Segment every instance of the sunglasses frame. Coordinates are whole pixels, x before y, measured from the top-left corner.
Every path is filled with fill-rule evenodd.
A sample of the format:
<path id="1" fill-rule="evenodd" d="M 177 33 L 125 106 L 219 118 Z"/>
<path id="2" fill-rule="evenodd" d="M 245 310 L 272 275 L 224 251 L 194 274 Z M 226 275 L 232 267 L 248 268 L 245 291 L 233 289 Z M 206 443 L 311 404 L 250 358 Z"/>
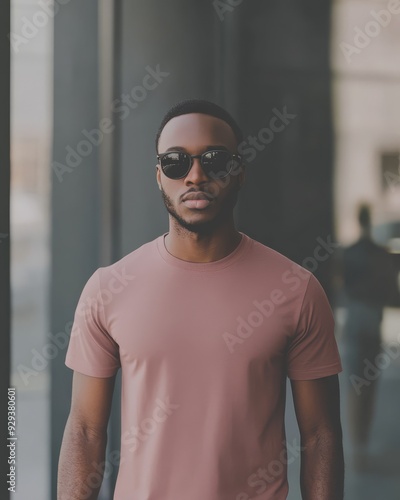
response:
<path id="1" fill-rule="evenodd" d="M 191 169 L 193 165 L 193 161 L 195 158 L 199 158 L 202 167 L 205 173 L 208 175 L 204 167 L 203 162 L 203 156 L 211 152 L 222 152 L 230 155 L 230 161 L 235 160 L 242 161 L 241 155 L 234 154 L 227 150 L 223 149 L 211 149 L 206 151 L 201 154 L 195 155 L 191 155 L 183 151 L 168 151 L 164 153 L 157 154 L 157 159 L 162 170 L 164 174 L 169 178 L 175 180 L 183 178 L 187 176 Z M 171 177 L 166 174 L 162 165 L 161 166 L 161 161 L 163 157 L 172 153 L 176 153 L 183 154 L 190 157 L 190 164 L 188 170 L 182 176 L 178 177 Z M 232 166 L 229 171 L 224 175 L 220 177 L 223 178 L 229 175 L 232 169 Z"/>

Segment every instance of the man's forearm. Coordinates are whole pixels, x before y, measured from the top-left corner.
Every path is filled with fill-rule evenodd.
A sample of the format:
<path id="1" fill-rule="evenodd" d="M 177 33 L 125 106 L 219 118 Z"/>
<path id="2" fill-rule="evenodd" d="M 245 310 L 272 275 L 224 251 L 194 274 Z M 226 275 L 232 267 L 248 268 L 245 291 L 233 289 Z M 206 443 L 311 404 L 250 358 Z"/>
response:
<path id="1" fill-rule="evenodd" d="M 342 437 L 340 433 L 325 432 L 315 436 L 315 438 L 301 445 L 305 447 L 301 455 L 301 491 L 303 500 L 343 500 L 344 480 L 344 465 L 342 441 Z"/>
<path id="2" fill-rule="evenodd" d="M 104 460 L 107 440 L 107 434 L 99 436 L 85 432 L 79 426 L 68 421 L 66 425 L 60 453 L 58 472 L 57 495 L 57 500 L 97 500 L 103 477 L 104 470 L 101 468 L 101 464 Z"/>

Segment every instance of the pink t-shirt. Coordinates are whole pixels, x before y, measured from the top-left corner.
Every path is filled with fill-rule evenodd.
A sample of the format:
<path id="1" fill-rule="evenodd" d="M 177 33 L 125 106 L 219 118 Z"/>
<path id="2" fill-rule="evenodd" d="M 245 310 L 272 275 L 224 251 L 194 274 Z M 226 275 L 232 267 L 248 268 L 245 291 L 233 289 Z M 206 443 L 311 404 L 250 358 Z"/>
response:
<path id="1" fill-rule="evenodd" d="M 93 377 L 112 377 L 121 366 L 122 391 L 121 402 L 121 456 L 105 457 L 109 463 L 121 459 L 113 500 L 284 500 L 288 496 L 287 465 L 301 454 L 285 441 L 284 420 L 286 377 L 299 380 L 313 379 L 339 373 L 342 368 L 334 333 L 334 318 L 324 290 L 312 273 L 280 253 L 240 232 L 242 239 L 234 251 L 220 260 L 206 263 L 189 262 L 175 257 L 167 251 L 164 241 L 166 233 L 143 245 L 111 265 L 98 268 L 87 281 L 77 306 L 65 363 L 69 368 Z"/>

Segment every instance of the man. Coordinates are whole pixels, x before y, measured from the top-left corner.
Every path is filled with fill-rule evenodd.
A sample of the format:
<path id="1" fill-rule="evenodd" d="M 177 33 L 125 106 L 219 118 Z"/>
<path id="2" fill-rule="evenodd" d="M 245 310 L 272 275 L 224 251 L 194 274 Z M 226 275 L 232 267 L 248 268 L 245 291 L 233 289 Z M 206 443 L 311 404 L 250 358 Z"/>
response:
<path id="1" fill-rule="evenodd" d="M 381 327 L 383 316 L 383 310 L 385 306 L 400 306 L 400 300 L 396 273 L 390 253 L 383 247 L 374 242 L 371 236 L 371 220 L 370 205 L 361 202 L 358 209 L 358 220 L 361 231 L 359 239 L 351 245 L 343 249 L 341 253 L 341 272 L 346 300 L 347 313 L 343 336 L 345 351 L 343 358 L 344 364 L 350 376 L 351 385 L 348 390 L 347 399 L 348 403 L 350 436 L 353 443 L 353 464 L 356 470 L 361 470 L 367 465 L 369 437 L 373 417 L 379 379 L 371 381 L 365 379 L 366 362 L 374 365 L 382 351 L 381 342 Z"/>
<path id="2" fill-rule="evenodd" d="M 289 259 L 234 228 L 233 212 L 245 175 L 238 149 L 243 137 L 237 124 L 225 110 L 208 101 L 191 100 L 178 103 L 164 116 L 156 140 L 157 156 L 156 179 L 169 215 L 169 231 L 142 246 L 110 266 L 98 268 L 86 283 L 78 304 L 65 365 L 74 370 L 72 403 L 62 446 L 59 469 L 59 500 L 97 497 L 99 482 L 89 485 L 104 458 L 107 424 L 115 374 L 122 367 L 122 417 L 121 456 L 114 500 L 282 500 L 288 498 L 287 467 L 300 452 L 286 447 L 284 422 L 286 377 L 290 377 L 301 436 L 301 489 L 304 500 L 339 500 L 343 498 L 343 459 L 339 403 L 338 374 L 342 369 L 334 334 L 334 318 L 325 293 L 314 275 Z"/>

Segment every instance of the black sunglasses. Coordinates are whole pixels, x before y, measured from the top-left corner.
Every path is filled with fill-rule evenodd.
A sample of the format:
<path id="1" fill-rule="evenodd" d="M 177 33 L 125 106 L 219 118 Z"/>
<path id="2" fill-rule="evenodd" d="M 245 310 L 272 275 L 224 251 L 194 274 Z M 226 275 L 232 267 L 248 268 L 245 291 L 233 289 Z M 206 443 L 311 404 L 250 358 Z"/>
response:
<path id="1" fill-rule="evenodd" d="M 199 155 L 191 155 L 185 152 L 179 151 L 171 151 L 157 155 L 157 159 L 164 174 L 171 179 L 179 179 L 185 177 L 189 172 L 193 164 L 193 158 L 200 158 L 201 165 L 205 173 L 209 176 L 215 178 L 222 178 L 228 176 L 233 167 L 238 165 L 242 159 L 240 155 L 233 154 L 226 150 L 209 150 Z"/>

